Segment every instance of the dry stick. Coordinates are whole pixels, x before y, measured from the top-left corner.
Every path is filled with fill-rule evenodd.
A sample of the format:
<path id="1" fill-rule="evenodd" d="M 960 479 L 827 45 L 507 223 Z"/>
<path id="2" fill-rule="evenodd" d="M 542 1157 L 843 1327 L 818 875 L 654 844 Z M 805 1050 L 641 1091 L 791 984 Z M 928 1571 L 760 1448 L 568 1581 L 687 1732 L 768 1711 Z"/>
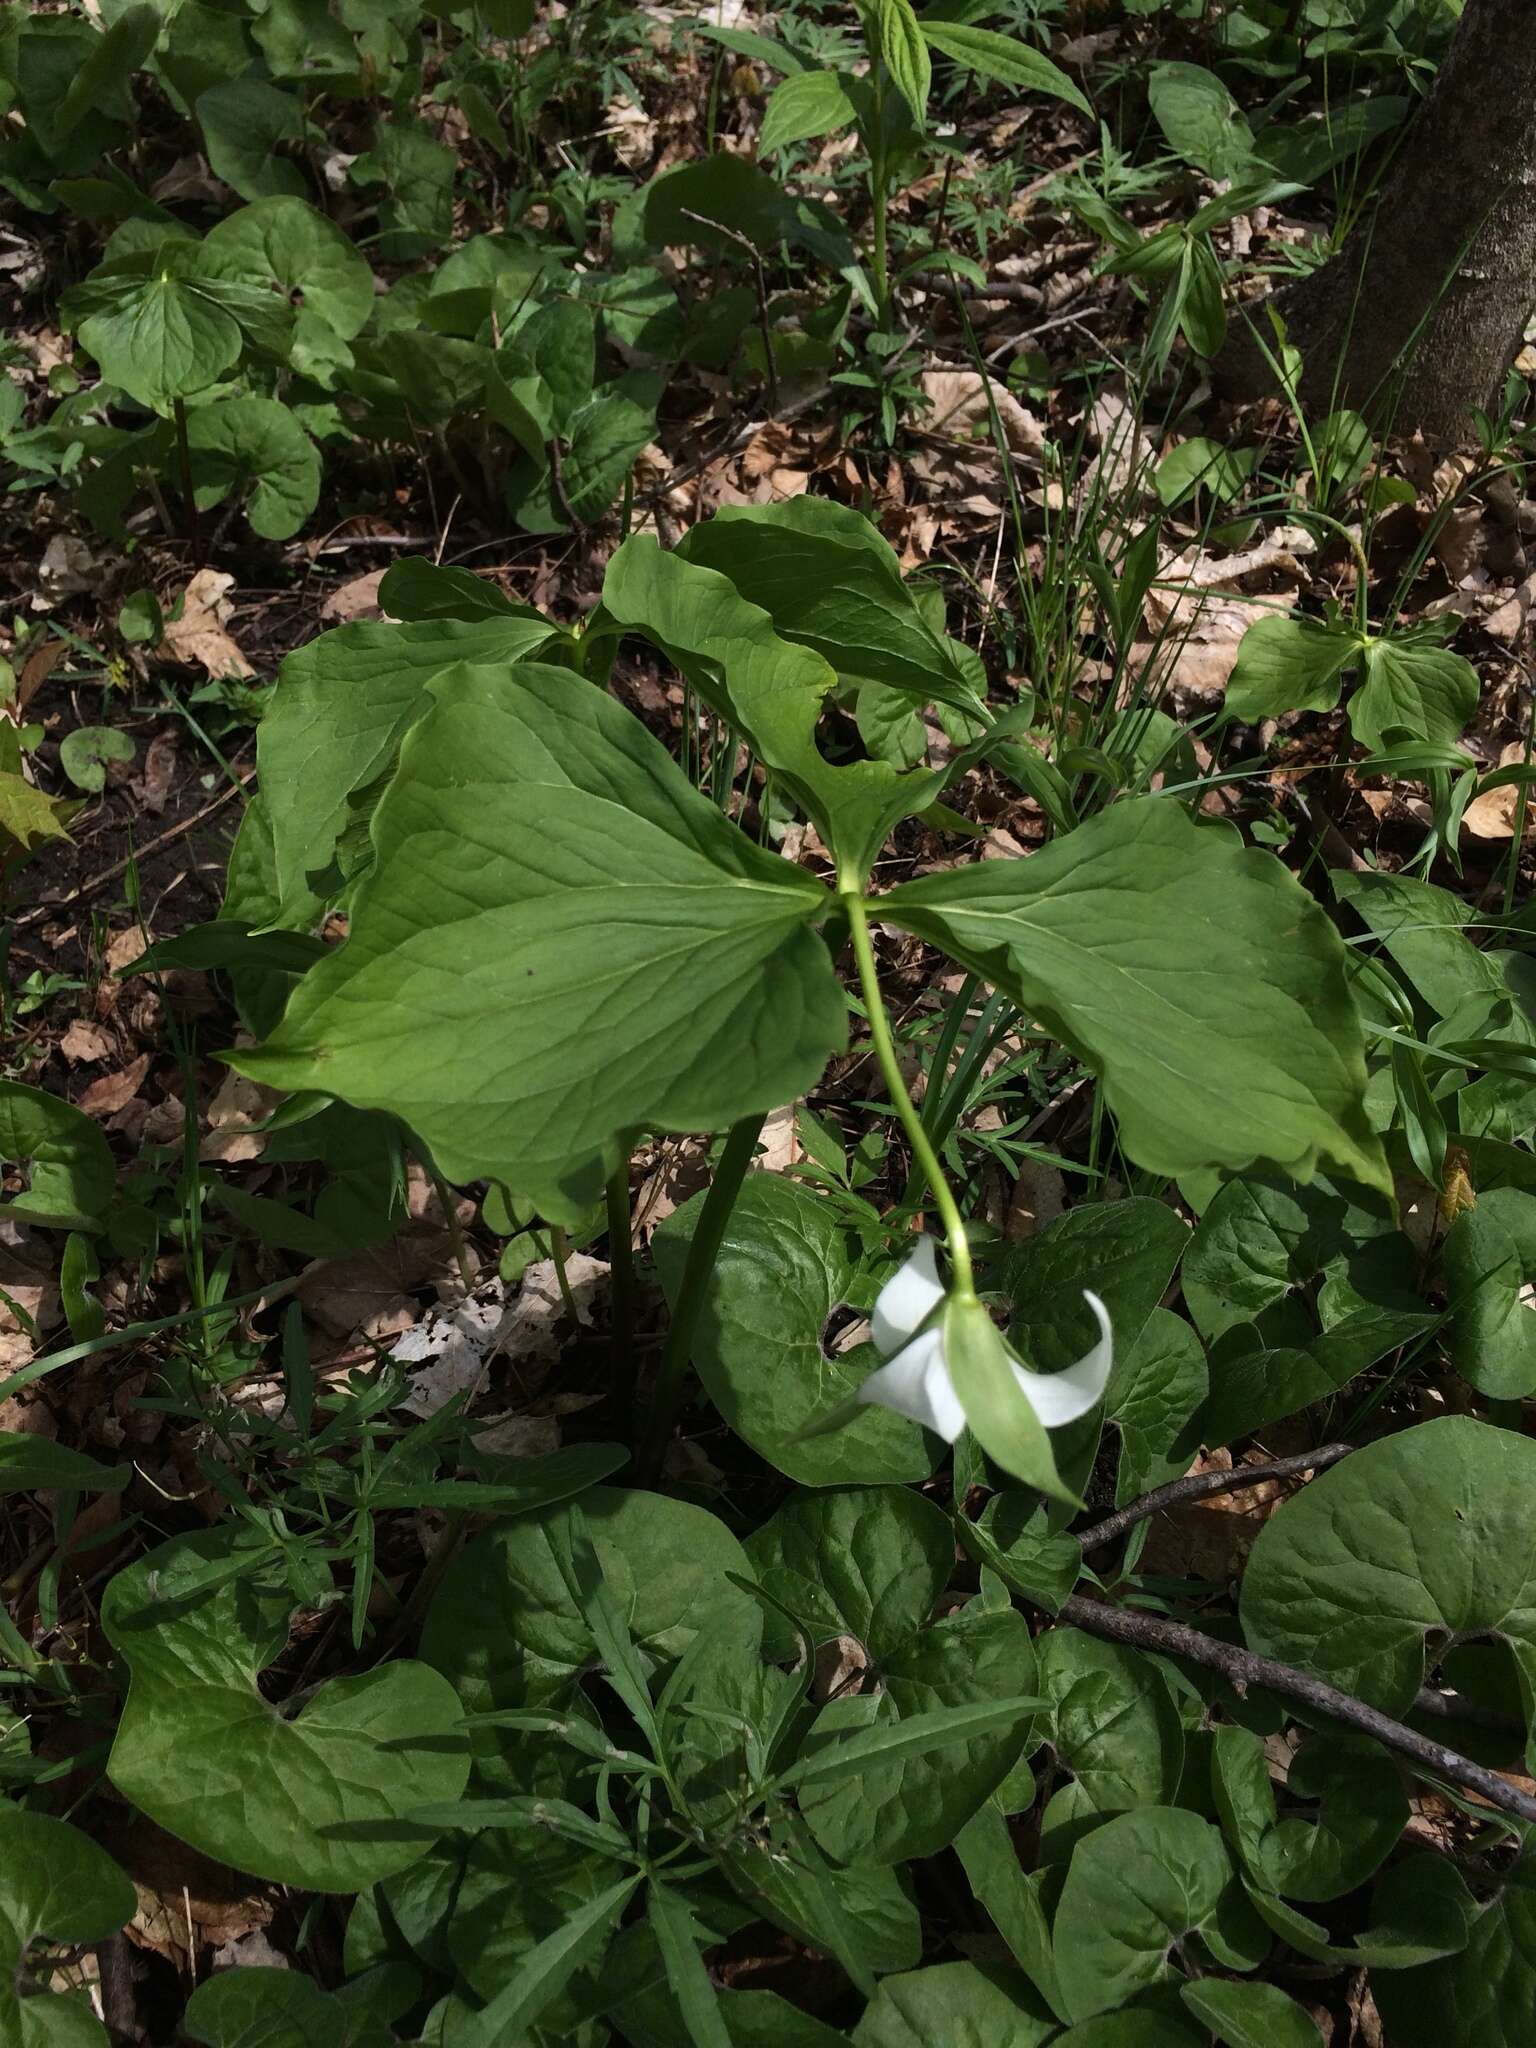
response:
<path id="1" fill-rule="evenodd" d="M 253 768 L 209 803 L 147 844 L 134 848 L 129 854 L 55 901 L 38 904 L 12 921 L 14 928 L 19 930 L 62 912 L 120 875 L 135 861 L 143 861 L 190 832 L 237 795 L 245 792 L 257 776 Z"/>
<path id="2" fill-rule="evenodd" d="M 1191 1474 L 1154 1490 L 1086 1530 L 1074 1534 L 1085 1552 L 1102 1546 L 1119 1537 L 1137 1523 L 1166 1508 L 1235 1491 L 1258 1483 L 1326 1469 L 1349 1455 L 1354 1447 L 1344 1443 L 1333 1443 L 1308 1452 L 1295 1454 L 1269 1463 Z"/>
<path id="3" fill-rule="evenodd" d="M 1536 1801 L 1493 1771 L 1425 1737 L 1352 1696 L 1293 1667 L 1159 1617 L 1073 1595 L 1062 1602 L 1060 1617 L 1094 1635 L 1160 1655 L 1179 1658 L 1213 1671 L 1241 1693 L 1249 1686 L 1260 1686 L 1302 1704 L 1375 1739 L 1433 1774 L 1476 1794 L 1495 1807 L 1526 1822 L 1536 1822 Z"/>

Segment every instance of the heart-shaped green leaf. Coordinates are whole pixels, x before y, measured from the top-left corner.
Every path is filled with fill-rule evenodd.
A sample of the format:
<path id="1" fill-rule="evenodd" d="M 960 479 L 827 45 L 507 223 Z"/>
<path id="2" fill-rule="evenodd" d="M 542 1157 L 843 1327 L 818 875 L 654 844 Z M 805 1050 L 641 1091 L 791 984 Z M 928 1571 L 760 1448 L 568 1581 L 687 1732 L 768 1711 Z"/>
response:
<path id="1" fill-rule="evenodd" d="M 833 1310 L 846 1299 L 861 1266 L 861 1249 L 830 1203 L 785 1177 L 759 1171 L 745 1181 L 711 1270 L 693 1341 L 691 1359 L 707 1393 L 726 1422 L 757 1452 L 801 1485 L 820 1486 L 925 1480 L 939 1458 L 937 1446 L 914 1423 L 871 1404 L 838 1431 L 808 1437 L 803 1432 L 853 1395 L 878 1361 L 868 1344 L 829 1355 L 822 1339 Z M 663 1286 L 675 1304 L 703 1196 L 674 1211 L 655 1236 L 654 1253 Z"/>
<path id="2" fill-rule="evenodd" d="M 1262 1529 L 1243 1579 L 1240 1614 L 1251 1647 L 1312 1672 L 1393 1715 L 1406 1712 L 1424 1679 L 1427 1636 L 1441 1641 L 1493 1635 L 1508 1643 L 1521 1677 L 1528 1722 L 1536 1692 L 1536 1574 L 1528 1539 L 1530 1503 L 1536 1483 L 1536 1446 L 1524 1437 L 1463 1417 L 1450 1415 L 1365 1446 L 1292 1498 Z"/>
<path id="3" fill-rule="evenodd" d="M 92 2014 L 87 1995 L 29 1991 L 21 1968 L 30 1946 L 42 1936 L 59 1943 L 83 1945 L 107 1940 L 136 1912 L 134 1886 L 109 1855 L 76 1827 L 0 1800 L 0 2038 L 8 2048 L 106 2048 L 108 2035 Z"/>
<path id="4" fill-rule="evenodd" d="M 288 407 L 272 399 L 252 396 L 217 400 L 192 411 L 186 425 L 196 504 L 200 510 L 212 509 L 236 491 L 251 490 L 244 507 L 253 531 L 269 539 L 286 539 L 301 528 L 318 503 L 321 478 L 320 453 Z"/>
<path id="5" fill-rule="evenodd" d="M 32 1161 L 31 1185 L 26 1193 L 12 1202 L 0 1204 L 0 1215 L 51 1228 L 92 1231 L 100 1229 L 115 1186 L 115 1168 L 105 1136 L 89 1116 L 48 1092 L 11 1081 L 0 1081 L 0 1166 Z"/>
<path id="6" fill-rule="evenodd" d="M 170 1833 L 237 1869 L 309 1889 L 352 1892 L 413 1861 L 424 1848 L 421 1839 L 332 1839 L 328 1829 L 399 1821 L 413 1807 L 458 1798 L 468 1775 L 468 1751 L 447 1740 L 462 1716 L 458 1700 L 439 1672 L 410 1660 L 328 1682 L 292 1720 L 282 1717 L 257 1689 L 257 1677 L 286 1644 L 293 1597 L 256 1567 L 242 1571 L 238 1533 L 228 1528 L 165 1543 L 111 1579 L 101 1602 L 101 1626 L 129 1669 L 131 1681 L 107 1769 L 117 1788 Z"/>

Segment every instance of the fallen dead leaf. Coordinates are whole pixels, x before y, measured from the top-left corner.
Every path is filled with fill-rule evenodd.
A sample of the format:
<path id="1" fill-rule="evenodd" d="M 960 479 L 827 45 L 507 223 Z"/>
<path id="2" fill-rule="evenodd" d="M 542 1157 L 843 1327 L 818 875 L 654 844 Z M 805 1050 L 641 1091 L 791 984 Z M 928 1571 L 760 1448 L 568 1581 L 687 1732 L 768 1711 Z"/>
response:
<path id="1" fill-rule="evenodd" d="M 187 665 L 203 667 L 215 680 L 226 676 L 251 677 L 256 673 L 225 627 L 234 607 L 225 594 L 235 583 L 234 575 L 206 568 L 195 573 L 183 594 L 179 617 L 167 618 L 162 645 L 172 658 Z"/>
<path id="2" fill-rule="evenodd" d="M 144 808 L 155 814 L 163 812 L 170 795 L 175 776 L 177 761 L 176 736 L 171 730 L 156 735 L 146 750 L 142 771 L 130 781 L 130 789 Z"/>
<path id="3" fill-rule="evenodd" d="M 341 585 L 327 597 L 320 610 L 320 619 L 328 624 L 344 623 L 362 619 L 377 619 L 383 616 L 379 600 L 379 589 L 385 570 L 377 569 L 358 576 Z"/>
<path id="4" fill-rule="evenodd" d="M 267 1121 L 282 1098 L 278 1091 L 268 1089 L 230 1070 L 221 1083 L 207 1111 L 208 1129 L 199 1146 L 199 1160 L 232 1163 L 259 1158 L 266 1148 L 267 1134 L 250 1127 Z"/>
<path id="5" fill-rule="evenodd" d="M 92 592 L 100 585 L 109 556 L 98 552 L 80 537 L 55 533 L 49 540 L 36 573 L 38 587 L 31 600 L 33 610 L 48 611 L 65 597 Z"/>
<path id="6" fill-rule="evenodd" d="M 1518 785 L 1506 785 L 1480 794 L 1468 803 L 1462 819 L 1464 829 L 1475 837 L 1486 840 L 1510 840 L 1514 837 L 1522 792 Z M 1527 752 L 1525 743 L 1516 741 L 1502 749 L 1498 765 L 1502 768 L 1524 764 Z M 1528 788 L 1525 793 L 1526 803 L 1525 832 L 1528 837 L 1536 827 L 1536 806 Z"/>
<path id="7" fill-rule="evenodd" d="M 99 1026 L 83 1018 L 77 1018 L 72 1021 L 59 1042 L 59 1052 L 71 1063 L 89 1062 L 96 1063 L 108 1057 L 112 1050 L 112 1041 Z"/>
<path id="8" fill-rule="evenodd" d="M 151 1056 L 145 1052 L 119 1073 L 103 1076 L 91 1083 L 78 1100 L 76 1106 L 89 1115 L 108 1117 L 123 1109 L 138 1093 L 148 1071 Z"/>
<path id="9" fill-rule="evenodd" d="M 132 926 L 109 937 L 104 956 L 105 965 L 109 973 L 117 975 L 142 956 L 151 941 L 141 926 Z"/>
<path id="10" fill-rule="evenodd" d="M 921 421 L 921 430 L 967 440 L 974 438 L 991 443 L 992 431 L 988 397 L 989 391 L 1009 451 L 1037 462 L 1043 459 L 1045 444 L 1041 424 L 1004 385 L 974 369 L 932 368 L 923 370 L 919 382 L 930 409 Z"/>

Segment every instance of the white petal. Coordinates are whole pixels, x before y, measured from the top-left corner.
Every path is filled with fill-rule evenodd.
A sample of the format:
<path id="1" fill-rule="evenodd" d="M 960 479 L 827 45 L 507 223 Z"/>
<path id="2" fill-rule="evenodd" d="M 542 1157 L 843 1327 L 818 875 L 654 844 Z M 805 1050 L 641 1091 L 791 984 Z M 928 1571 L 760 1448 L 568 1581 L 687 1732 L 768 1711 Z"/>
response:
<path id="1" fill-rule="evenodd" d="M 1077 1419 L 1094 1406 L 1104 1394 L 1113 1365 L 1113 1343 L 1111 1322 L 1105 1306 L 1097 1295 L 1084 1289 L 1084 1298 L 1100 1325 L 1101 1337 L 1091 1350 L 1069 1368 L 1053 1375 L 1027 1372 L 1016 1365 L 1013 1371 L 1041 1423 L 1048 1429 L 1057 1428 Z"/>
<path id="2" fill-rule="evenodd" d="M 912 1335 L 943 1298 L 945 1289 L 937 1276 L 935 1241 L 925 1235 L 918 1240 L 914 1253 L 881 1289 L 870 1316 L 872 1339 L 883 1356 L 893 1353 Z"/>
<path id="3" fill-rule="evenodd" d="M 883 1405 L 933 1431 L 949 1443 L 955 1442 L 965 1425 L 965 1418 L 944 1357 L 941 1331 L 932 1329 L 919 1335 L 886 1364 L 869 1376 L 858 1390 L 857 1400 Z"/>

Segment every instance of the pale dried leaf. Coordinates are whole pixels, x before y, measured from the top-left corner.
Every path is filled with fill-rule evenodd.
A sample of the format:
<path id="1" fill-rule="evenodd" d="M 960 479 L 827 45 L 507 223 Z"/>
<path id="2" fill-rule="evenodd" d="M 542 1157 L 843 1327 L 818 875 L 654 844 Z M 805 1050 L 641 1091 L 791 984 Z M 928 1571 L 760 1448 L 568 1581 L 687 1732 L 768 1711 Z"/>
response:
<path id="1" fill-rule="evenodd" d="M 173 659 L 191 666 L 201 666 L 216 679 L 228 676 L 251 677 L 256 673 L 225 627 L 234 607 L 225 594 L 236 581 L 229 573 L 204 568 L 193 576 L 183 595 L 180 617 L 167 618 L 162 645 Z"/>

